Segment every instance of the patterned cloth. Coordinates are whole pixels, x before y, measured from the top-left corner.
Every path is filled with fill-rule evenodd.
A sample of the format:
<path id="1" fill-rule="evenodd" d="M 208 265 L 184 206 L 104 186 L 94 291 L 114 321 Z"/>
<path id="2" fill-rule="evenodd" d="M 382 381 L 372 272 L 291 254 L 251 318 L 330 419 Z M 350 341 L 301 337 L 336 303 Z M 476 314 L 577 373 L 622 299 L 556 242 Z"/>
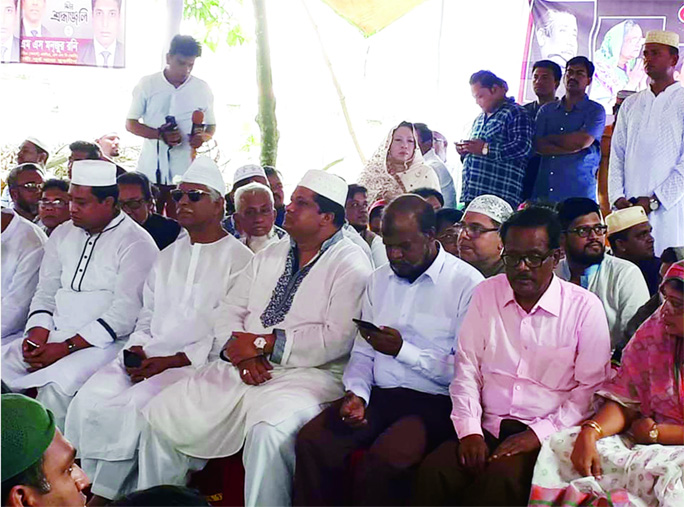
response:
<path id="1" fill-rule="evenodd" d="M 264 327 L 272 327 L 283 321 L 290 309 L 296 293 L 303 280 L 327 249 L 343 238 L 343 234 L 340 229 L 336 234 L 323 243 L 319 253 L 305 266 L 300 271 L 299 266 L 299 254 L 297 244 L 291 239 L 291 248 L 287 258 L 284 272 L 280 277 L 273 291 L 271 298 L 260 319 Z"/>
<path id="2" fill-rule="evenodd" d="M 500 197 L 516 208 L 521 201 L 523 180 L 528 161 L 533 152 L 534 121 L 526 110 L 509 98 L 494 112 L 488 116 L 484 112 L 477 117 L 471 130 L 470 139 L 482 139 L 490 145 L 487 156 L 468 154 L 463 157 L 463 193 L 461 201 L 468 203 L 478 196 L 484 194 L 492 194 Z"/>

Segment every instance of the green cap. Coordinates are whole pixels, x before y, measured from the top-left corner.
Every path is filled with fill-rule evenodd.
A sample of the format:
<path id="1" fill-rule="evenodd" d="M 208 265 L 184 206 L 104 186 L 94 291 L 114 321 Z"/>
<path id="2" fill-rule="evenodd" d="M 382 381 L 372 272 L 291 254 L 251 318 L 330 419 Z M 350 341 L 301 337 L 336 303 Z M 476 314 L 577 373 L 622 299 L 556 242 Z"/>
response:
<path id="1" fill-rule="evenodd" d="M 1 472 L 2 482 L 26 470 L 37 462 L 42 456 L 53 440 L 55 433 L 55 425 L 53 413 L 46 409 L 38 401 L 19 394 L 2 394 L 1 399 Z"/>

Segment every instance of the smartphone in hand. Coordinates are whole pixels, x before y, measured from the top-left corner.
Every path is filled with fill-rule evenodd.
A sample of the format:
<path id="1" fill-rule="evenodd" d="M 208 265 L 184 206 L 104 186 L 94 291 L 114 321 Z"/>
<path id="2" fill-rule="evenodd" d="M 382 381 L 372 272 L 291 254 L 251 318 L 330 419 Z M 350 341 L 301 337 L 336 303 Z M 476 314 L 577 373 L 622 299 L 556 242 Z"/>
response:
<path id="1" fill-rule="evenodd" d="M 362 319 L 352 319 L 355 324 L 361 329 L 368 330 L 366 331 L 382 332 L 382 330 L 371 322 L 360 320 Z"/>
<path id="2" fill-rule="evenodd" d="M 129 350 L 123 350 L 124 365 L 129 368 L 137 368 L 141 366 L 143 359 L 142 357 Z"/>
<path id="3" fill-rule="evenodd" d="M 35 349 L 39 348 L 39 345 L 32 341 L 28 339 L 26 339 L 26 342 L 30 351 L 34 351 Z"/>

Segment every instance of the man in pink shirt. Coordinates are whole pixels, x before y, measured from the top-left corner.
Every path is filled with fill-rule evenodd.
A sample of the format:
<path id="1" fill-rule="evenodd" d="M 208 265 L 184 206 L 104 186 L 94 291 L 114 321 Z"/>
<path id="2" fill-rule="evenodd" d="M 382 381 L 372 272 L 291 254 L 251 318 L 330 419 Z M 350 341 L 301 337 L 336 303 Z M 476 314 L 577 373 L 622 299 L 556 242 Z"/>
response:
<path id="1" fill-rule="evenodd" d="M 590 414 L 592 395 L 607 377 L 609 371 L 610 339 L 607 321 L 601 302 L 594 294 L 553 275 L 560 258 L 560 224 L 554 212 L 544 208 L 532 207 L 515 213 L 502 225 L 501 234 L 504 244 L 503 258 L 506 273 L 485 280 L 477 287 L 460 331 L 456 356 L 456 375 L 450 387 L 453 408 L 451 416 L 458 437 L 443 444 L 425 459 L 419 470 L 414 501 L 422 505 L 527 505 L 534 466 L 542 441 L 553 433 L 579 423 Z"/>

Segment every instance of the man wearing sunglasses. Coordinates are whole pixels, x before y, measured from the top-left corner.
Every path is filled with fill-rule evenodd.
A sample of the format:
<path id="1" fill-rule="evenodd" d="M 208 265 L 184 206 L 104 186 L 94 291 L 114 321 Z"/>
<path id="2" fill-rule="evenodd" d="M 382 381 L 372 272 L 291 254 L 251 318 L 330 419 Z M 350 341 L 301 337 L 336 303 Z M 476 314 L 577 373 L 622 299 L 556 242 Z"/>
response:
<path id="1" fill-rule="evenodd" d="M 477 197 L 469 204 L 461 221 L 457 226 L 459 232 L 457 242 L 459 257 L 475 267 L 487 278 L 504 272 L 504 266 L 501 257 L 503 246 L 499 232 L 502 223 L 513 213 L 513 209 L 505 200 L 493 195 L 483 195 Z"/>
<path id="2" fill-rule="evenodd" d="M 132 333 L 141 305 L 143 283 L 158 254 L 158 250 L 149 235 L 117 208 L 118 193 L 114 164 L 97 160 L 74 161 L 72 179 L 69 192 L 71 220 L 56 229 L 46 244 L 38 285 L 32 300 L 26 326 L 26 339 L 13 342 L 2 350 L 2 379 L 12 390 L 38 389 L 37 399 L 54 412 L 58 427 L 63 428 L 67 410 L 73 396 L 89 377 L 114 358 L 119 350 L 117 343 Z"/>
<path id="3" fill-rule="evenodd" d="M 38 215 L 38 201 L 40 200 L 43 182 L 44 181 L 42 168 L 34 163 L 25 163 L 17 166 L 11 170 L 8 176 L 7 183 L 15 212 L 24 218 L 32 222 L 35 221 Z"/>
<path id="4" fill-rule="evenodd" d="M 135 488 L 131 481 L 137 465 L 137 446 L 144 423 L 141 410 L 161 390 L 191 375 L 209 360 L 213 342 L 213 314 L 224 296 L 229 292 L 237 274 L 249 263 L 252 253 L 221 227 L 224 205 L 225 183 L 217 165 L 208 157 L 202 156 L 195 159 L 171 194 L 177 202 L 178 218 L 187 233 L 161 252 L 145 284 L 143 292 L 143 307 L 133 332 L 118 359 L 101 369 L 82 387 L 71 404 L 66 422 L 65 434 L 79 450 L 82 467 L 93 480 L 92 491 L 100 499 L 112 499 Z"/>
<path id="5" fill-rule="evenodd" d="M 558 207 L 559 218 L 563 229 L 561 241 L 565 257 L 558 266 L 557 273 L 561 278 L 581 286 L 597 295 L 603 304 L 610 328 L 612 348 L 621 340 L 624 328 L 640 307 L 647 302 L 650 296 L 644 276 L 638 267 L 629 261 L 605 255 L 605 244 L 607 228 L 603 221 L 598 204 L 591 199 L 578 197 L 565 200 Z"/>
<path id="6" fill-rule="evenodd" d="M 486 279 L 476 288 L 460 330 L 456 353 L 456 374 L 449 388 L 454 410 L 450 414 L 458 437 L 444 443 L 425 459 L 418 472 L 414 505 L 527 505 L 534 466 L 542 441 L 551 434 L 579 423 L 590 414 L 594 392 L 608 376 L 610 347 L 608 326 L 601 304 L 594 295 L 553 275 L 560 258 L 560 225 L 554 211 L 545 208 L 529 207 L 512 215 L 501 227 L 505 273 Z"/>
<path id="7" fill-rule="evenodd" d="M 140 446 L 138 488 L 142 489 L 161 484 L 184 484 L 189 470 L 201 468 L 207 459 L 231 456 L 243 449 L 242 459 L 245 469 L 245 505 L 290 505 L 295 458 L 294 448 L 296 432 L 330 402 L 344 395 L 340 377 L 356 334 L 356 327 L 352 319 L 359 317 L 362 295 L 371 270 L 370 262 L 363 252 L 342 233 L 347 186 L 341 178 L 320 169 L 307 172 L 295 190 L 286 211 L 284 226 L 289 236 L 259 252 L 237 277 L 234 286 L 219 306 L 214 328 L 222 359 L 203 366 L 196 374 L 165 389 L 143 409 L 152 431 L 143 431 Z"/>
<path id="8" fill-rule="evenodd" d="M 117 177 L 117 183 L 119 190 L 119 204 L 122 210 L 146 230 L 151 236 L 160 250 L 164 249 L 175 241 L 181 232 L 181 227 L 177 221 L 154 212 L 151 184 L 147 176 L 139 172 L 128 172 Z"/>
<path id="9" fill-rule="evenodd" d="M 69 204 L 69 180 L 49 179 L 44 183 L 41 197 L 38 203 L 38 210 L 39 220 L 38 225 L 42 227 L 47 236 L 51 235 L 55 228 L 70 219 Z"/>

